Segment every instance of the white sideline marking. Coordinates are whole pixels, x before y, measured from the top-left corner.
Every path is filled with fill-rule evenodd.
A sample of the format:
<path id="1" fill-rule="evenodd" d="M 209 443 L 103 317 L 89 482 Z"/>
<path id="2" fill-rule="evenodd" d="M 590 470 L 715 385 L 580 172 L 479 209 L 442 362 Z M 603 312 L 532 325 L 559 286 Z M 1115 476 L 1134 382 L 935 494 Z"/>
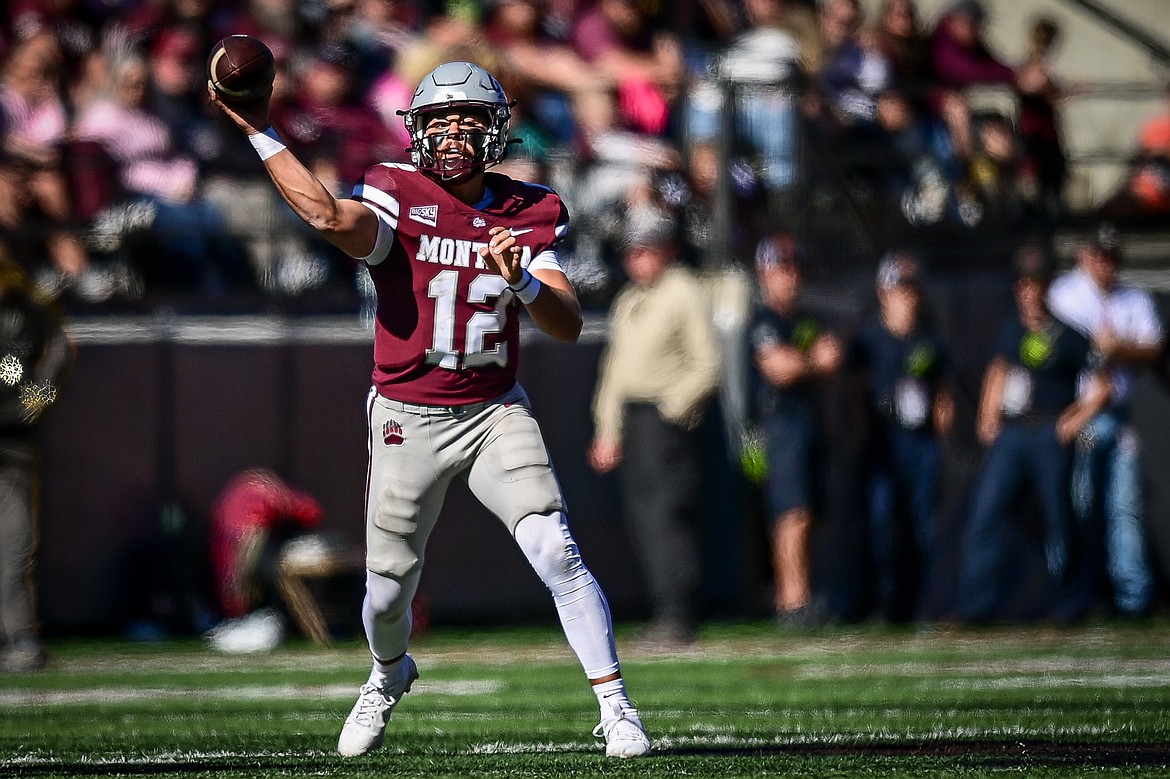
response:
<path id="1" fill-rule="evenodd" d="M 71 761 L 86 765 L 163 765 L 211 759 L 240 758 L 253 759 L 261 759 L 292 756 L 299 757 L 313 756 L 317 757 L 336 756 L 336 752 L 308 749 L 310 750 L 241 752 L 225 750 L 210 751 L 162 752 L 156 755 L 118 756 L 87 756 L 81 760 Z M 49 756 L 28 754 L 30 755 L 17 755 L 6 759 L 6 765 L 23 765 L 30 766 L 60 763 L 60 758 Z"/>
<path id="2" fill-rule="evenodd" d="M 1091 679 L 1096 673 L 1106 678 L 1131 674 L 1137 677 L 1160 675 L 1164 678 L 1170 677 L 1170 659 L 1164 658 L 1125 659 L 1109 658 L 1097 659 L 1053 656 L 1042 658 L 1018 658 L 1006 660 L 975 660 L 958 663 L 950 662 L 931 663 L 913 662 L 858 664 L 809 664 L 795 671 L 800 678 L 816 679 L 852 677 L 870 677 L 876 675 L 892 675 L 935 678 L 948 676 L 971 677 L 981 674 L 992 674 L 1002 676 L 1068 674 Z"/>
<path id="3" fill-rule="evenodd" d="M 293 698 L 304 699 L 347 699 L 356 697 L 358 685 L 297 686 L 293 685 L 224 687 L 202 689 L 150 688 L 100 688 L 77 690 L 13 690 L 0 692 L 0 705 L 17 706 L 45 706 L 86 703 L 107 703 L 162 699 L 195 698 L 217 700 L 269 700 Z M 499 692 L 502 686 L 499 682 L 490 680 L 467 680 L 441 683 L 415 683 L 411 690 L 433 694 L 455 696 L 487 695 Z"/>
<path id="4" fill-rule="evenodd" d="M 1079 677 L 1055 678 L 1048 676 L 1017 677 L 986 679 L 960 679 L 937 681 L 928 686 L 960 690 L 997 690 L 1016 689 L 1101 687 L 1115 689 L 1138 688 L 1162 688 L 1170 686 L 1170 679 L 1163 675 L 1115 675 L 1097 676 L 1088 675 Z"/>

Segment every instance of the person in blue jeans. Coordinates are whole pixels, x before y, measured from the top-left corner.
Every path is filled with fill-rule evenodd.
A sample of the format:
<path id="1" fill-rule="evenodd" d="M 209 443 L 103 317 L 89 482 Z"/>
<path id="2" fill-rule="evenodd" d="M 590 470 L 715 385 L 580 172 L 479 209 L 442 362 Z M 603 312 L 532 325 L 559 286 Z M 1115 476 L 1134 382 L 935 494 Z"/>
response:
<path id="1" fill-rule="evenodd" d="M 1112 586 L 1112 606 L 1120 616 L 1137 617 L 1146 614 L 1153 605 L 1155 577 L 1142 522 L 1144 512 L 1138 437 L 1128 418 L 1139 369 L 1156 365 L 1165 351 L 1164 329 L 1150 292 L 1119 282 L 1120 247 L 1112 230 L 1106 225 L 1090 240 L 1078 246 L 1077 267 L 1061 275 L 1053 284 L 1048 297 L 1052 310 L 1089 339 L 1110 371 L 1111 401 L 1090 422 L 1078 440 L 1073 473 L 1073 502 L 1085 539 L 1086 557 L 1079 573 L 1082 584 L 1082 610 L 1087 613 L 1098 604 L 1106 577 Z"/>
<path id="2" fill-rule="evenodd" d="M 1109 399 L 1108 383 L 1103 372 L 1091 363 L 1089 340 L 1050 313 L 1045 300 L 1052 276 L 1051 265 L 1041 252 L 1026 247 L 1016 259 L 1016 277 L 1013 288 L 1017 311 L 1002 327 L 985 374 L 976 418 L 977 436 L 987 449 L 976 489 L 969 524 L 965 532 L 959 582 L 960 616 L 969 623 L 987 623 L 998 617 L 1012 574 L 1007 546 L 1009 531 L 1029 489 L 1033 493 L 1041 516 L 1044 561 L 1059 593 L 1054 615 L 1066 607 L 1060 600 L 1073 597 L 1069 590 L 1070 555 L 1076 554 L 1070 492 L 1072 444 L 1082 429 Z M 1086 390 L 1078 394 L 1078 382 L 1085 376 Z"/>
<path id="3" fill-rule="evenodd" d="M 922 314 L 919 262 L 907 252 L 891 252 L 880 262 L 877 277 L 878 312 L 861 327 L 850 349 L 849 368 L 860 376 L 865 395 L 870 434 L 867 459 L 870 539 L 876 584 L 873 595 L 878 612 L 889 622 L 905 622 L 916 618 L 931 568 L 941 465 L 940 439 L 952 426 L 955 406 L 950 387 L 950 361 L 942 337 Z"/>

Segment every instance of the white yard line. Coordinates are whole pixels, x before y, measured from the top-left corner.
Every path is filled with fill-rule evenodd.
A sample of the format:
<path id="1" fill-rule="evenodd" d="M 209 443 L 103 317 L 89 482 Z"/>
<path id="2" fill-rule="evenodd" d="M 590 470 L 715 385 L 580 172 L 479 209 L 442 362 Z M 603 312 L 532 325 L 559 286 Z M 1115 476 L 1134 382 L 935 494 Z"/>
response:
<path id="1" fill-rule="evenodd" d="M 200 689 L 110 687 L 69 690 L 12 690 L 0 692 L 0 706 L 49 706 L 90 703 L 109 703 L 169 699 L 244 700 L 313 699 L 349 699 L 356 696 L 357 685 L 323 685 L 319 686 L 279 685 L 265 686 L 251 685 Z M 498 692 L 503 686 L 498 682 L 490 680 L 466 680 L 453 682 L 431 683 L 416 682 L 412 690 L 438 695 L 461 696 L 490 695 Z"/>

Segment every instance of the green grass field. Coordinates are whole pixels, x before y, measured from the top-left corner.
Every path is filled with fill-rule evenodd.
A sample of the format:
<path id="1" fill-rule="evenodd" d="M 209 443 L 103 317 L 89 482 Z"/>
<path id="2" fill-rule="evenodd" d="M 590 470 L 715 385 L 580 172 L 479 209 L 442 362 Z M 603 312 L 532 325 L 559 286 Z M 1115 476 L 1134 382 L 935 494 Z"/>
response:
<path id="1" fill-rule="evenodd" d="M 607 759 L 591 734 L 597 707 L 559 633 L 551 629 L 437 632 L 417 642 L 413 650 L 423 675 L 394 716 L 383 749 L 363 758 L 345 760 L 332 753 L 339 728 L 367 671 L 364 647 L 356 641 L 323 650 L 295 640 L 264 656 L 222 656 L 192 641 L 161 644 L 74 641 L 51 644 L 52 665 L 35 676 L 0 676 L 0 777 L 110 776 L 183 777 L 699 777 L 808 776 L 1167 776 L 1170 760 L 1170 622 L 1159 620 L 1141 624 L 1103 624 L 1076 630 L 1037 629 L 896 631 L 873 627 L 792 633 L 767 625 L 709 626 L 694 651 L 671 654 L 635 651 L 619 629 L 625 675 L 657 747 L 651 758 L 625 761 Z"/>

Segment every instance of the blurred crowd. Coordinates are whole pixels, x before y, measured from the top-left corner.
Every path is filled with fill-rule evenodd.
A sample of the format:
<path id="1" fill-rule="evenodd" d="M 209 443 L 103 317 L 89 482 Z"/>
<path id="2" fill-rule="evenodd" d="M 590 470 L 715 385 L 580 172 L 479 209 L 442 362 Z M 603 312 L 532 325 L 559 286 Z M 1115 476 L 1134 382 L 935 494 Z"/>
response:
<path id="1" fill-rule="evenodd" d="M 247 33 L 265 40 L 278 60 L 273 120 L 282 137 L 341 195 L 375 161 L 405 161 L 408 141 L 399 116 L 420 76 L 445 59 L 473 59 L 498 75 L 515 105 L 508 174 L 553 185 L 568 202 L 577 227 L 565 252 L 569 272 L 586 299 L 606 303 L 624 279 L 616 247 L 623 224 L 659 211 L 674 214 L 688 263 L 711 268 L 748 255 L 758 236 L 779 226 L 820 175 L 863 193 L 907 225 L 976 225 L 991 218 L 1024 227 L 1061 218 L 1066 170 L 1058 107 L 1063 89 L 1050 64 L 1061 35 L 1057 21 L 1042 17 L 1027 31 L 1029 56 L 1018 64 L 1001 61 L 985 43 L 986 9 L 976 0 L 954 2 L 928 22 L 912 0 L 887 0 L 866 6 L 857 0 L 485 0 L 13 0 L 0 35 L 0 245 L 48 291 L 76 304 L 146 301 L 159 292 L 211 310 L 260 291 L 271 300 L 347 306 L 367 292 L 356 265 L 305 231 L 276 196 L 252 148 L 206 104 L 205 58 L 213 43 L 228 34 Z M 1166 132 L 1153 127 L 1142 137 L 1144 164 L 1112 204 L 1117 213 L 1167 209 Z M 978 87 L 997 88 L 1007 101 L 971 100 Z"/>

